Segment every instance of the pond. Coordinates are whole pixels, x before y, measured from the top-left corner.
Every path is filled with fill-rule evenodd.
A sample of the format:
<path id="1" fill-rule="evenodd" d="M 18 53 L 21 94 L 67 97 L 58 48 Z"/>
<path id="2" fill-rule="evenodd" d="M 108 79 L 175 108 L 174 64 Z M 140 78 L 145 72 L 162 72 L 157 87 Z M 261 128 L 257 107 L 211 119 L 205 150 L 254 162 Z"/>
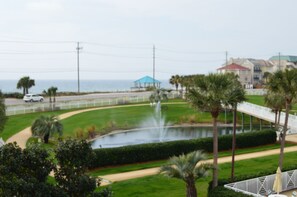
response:
<path id="1" fill-rule="evenodd" d="M 92 142 L 92 149 L 101 148 L 107 148 L 116 147 L 139 144 L 159 142 L 181 140 L 187 140 L 191 139 L 200 138 L 212 137 L 212 126 L 201 126 L 197 127 L 189 126 L 183 127 L 167 127 L 161 130 L 157 128 L 143 129 L 136 129 L 124 131 L 113 133 L 100 137 L 96 139 Z M 232 134 L 233 127 L 218 127 L 219 135 L 223 135 Z M 237 127 L 237 133 L 241 133 L 241 127 Z M 245 132 L 249 132 L 249 129 L 246 129 Z"/>

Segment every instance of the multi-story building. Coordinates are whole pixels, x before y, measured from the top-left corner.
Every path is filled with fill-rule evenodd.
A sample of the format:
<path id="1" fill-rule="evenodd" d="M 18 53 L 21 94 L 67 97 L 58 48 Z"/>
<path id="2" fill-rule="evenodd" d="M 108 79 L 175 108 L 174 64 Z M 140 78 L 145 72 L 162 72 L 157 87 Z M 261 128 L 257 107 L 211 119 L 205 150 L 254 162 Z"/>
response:
<path id="1" fill-rule="evenodd" d="M 250 83 L 254 85 L 252 86 L 256 86 L 263 83 L 263 76 L 265 72 L 270 72 L 271 74 L 274 70 L 274 66 L 275 67 L 273 63 L 269 61 L 260 59 L 246 58 L 230 58 L 228 62 L 228 64 L 230 64 L 234 63 L 244 67 L 249 68 L 251 73 L 250 78 Z"/>
<path id="2" fill-rule="evenodd" d="M 225 73 L 234 73 L 234 74 L 239 76 L 239 80 L 244 87 L 250 87 L 251 83 L 251 70 L 249 68 L 236 64 L 237 63 L 232 63 L 217 69 L 217 72 L 220 73 L 224 74 Z"/>
<path id="3" fill-rule="evenodd" d="M 279 56 L 273 56 L 269 59 L 275 66 L 274 72 L 275 71 L 279 69 L 281 70 L 297 68 L 297 56 L 289 56 L 281 55 Z"/>

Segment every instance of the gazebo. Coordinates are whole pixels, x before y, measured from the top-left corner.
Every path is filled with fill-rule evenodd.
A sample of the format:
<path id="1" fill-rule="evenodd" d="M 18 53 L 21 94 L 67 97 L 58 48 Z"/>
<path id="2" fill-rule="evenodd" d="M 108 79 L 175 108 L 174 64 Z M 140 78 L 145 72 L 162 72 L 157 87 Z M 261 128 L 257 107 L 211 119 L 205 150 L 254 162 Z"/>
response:
<path id="1" fill-rule="evenodd" d="M 161 82 L 149 76 L 144 76 L 146 77 L 143 77 L 135 81 L 134 82 L 134 88 L 138 88 L 138 89 L 150 87 L 154 87 L 154 86 L 158 88 L 160 88 L 160 86 Z"/>

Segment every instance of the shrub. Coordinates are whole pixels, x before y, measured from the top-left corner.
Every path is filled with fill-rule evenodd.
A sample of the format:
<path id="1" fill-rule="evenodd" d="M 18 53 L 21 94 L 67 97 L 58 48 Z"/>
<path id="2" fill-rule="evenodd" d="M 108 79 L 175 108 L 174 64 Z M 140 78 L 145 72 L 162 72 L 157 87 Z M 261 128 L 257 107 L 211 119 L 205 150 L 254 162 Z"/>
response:
<path id="1" fill-rule="evenodd" d="M 12 93 L 4 93 L 4 97 L 7 98 L 13 98 L 22 99 L 23 98 L 23 94 L 22 93 L 14 92 Z"/>
<path id="2" fill-rule="evenodd" d="M 127 146 L 114 148 L 106 148 L 94 149 L 96 157 L 92 166 L 93 168 L 106 166 L 111 165 L 117 165 L 141 162 L 151 161 L 155 160 L 166 159 L 170 157 L 188 153 L 197 150 L 203 150 L 207 152 L 212 152 L 213 145 L 212 138 L 199 138 L 201 139 L 185 140 L 175 141 L 159 143 L 155 143 L 136 145 Z M 251 147 L 268 144 L 272 144 L 276 142 L 276 133 L 271 130 L 260 131 L 247 133 L 237 134 L 237 147 L 242 148 Z M 219 136 L 219 151 L 226 150 L 230 150 L 232 146 L 232 135 Z"/>
<path id="3" fill-rule="evenodd" d="M 96 134 L 95 129 L 96 129 L 95 125 L 91 125 L 93 126 L 90 126 L 87 128 L 88 138 L 91 139 L 95 138 Z"/>
<path id="4" fill-rule="evenodd" d="M 208 192 L 208 197 L 220 197 L 218 196 L 227 197 L 250 197 L 250 195 L 244 194 L 240 192 L 238 192 L 225 188 L 221 186 L 220 186 Z"/>
<path id="5" fill-rule="evenodd" d="M 82 128 L 78 128 L 75 130 L 76 138 L 79 139 L 84 139 L 85 137 L 84 136 L 84 132 Z"/>

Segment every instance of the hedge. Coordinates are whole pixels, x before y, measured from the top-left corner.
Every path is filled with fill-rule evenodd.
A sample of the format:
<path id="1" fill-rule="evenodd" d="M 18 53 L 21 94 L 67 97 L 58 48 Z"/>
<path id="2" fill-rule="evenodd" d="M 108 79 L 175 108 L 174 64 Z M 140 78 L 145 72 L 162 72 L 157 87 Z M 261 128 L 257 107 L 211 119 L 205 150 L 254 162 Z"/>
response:
<path id="1" fill-rule="evenodd" d="M 125 146 L 124 147 L 110 148 L 105 148 L 95 149 L 94 151 L 96 155 L 92 164 L 92 168 L 114 165 L 118 165 L 141 162 L 151 161 L 156 160 L 167 159 L 170 157 L 188 153 L 197 150 L 203 150 L 207 152 L 212 152 L 213 148 L 212 137 L 208 138 L 204 138 L 189 140 L 184 140 L 167 142 Z M 237 148 L 242 148 L 253 147 L 261 145 L 272 144 L 276 142 L 276 132 L 272 130 L 265 130 L 261 131 L 251 132 L 239 134 L 236 137 Z M 232 149 L 232 135 L 227 135 L 223 136 L 219 136 L 219 151 L 228 150 Z"/>

